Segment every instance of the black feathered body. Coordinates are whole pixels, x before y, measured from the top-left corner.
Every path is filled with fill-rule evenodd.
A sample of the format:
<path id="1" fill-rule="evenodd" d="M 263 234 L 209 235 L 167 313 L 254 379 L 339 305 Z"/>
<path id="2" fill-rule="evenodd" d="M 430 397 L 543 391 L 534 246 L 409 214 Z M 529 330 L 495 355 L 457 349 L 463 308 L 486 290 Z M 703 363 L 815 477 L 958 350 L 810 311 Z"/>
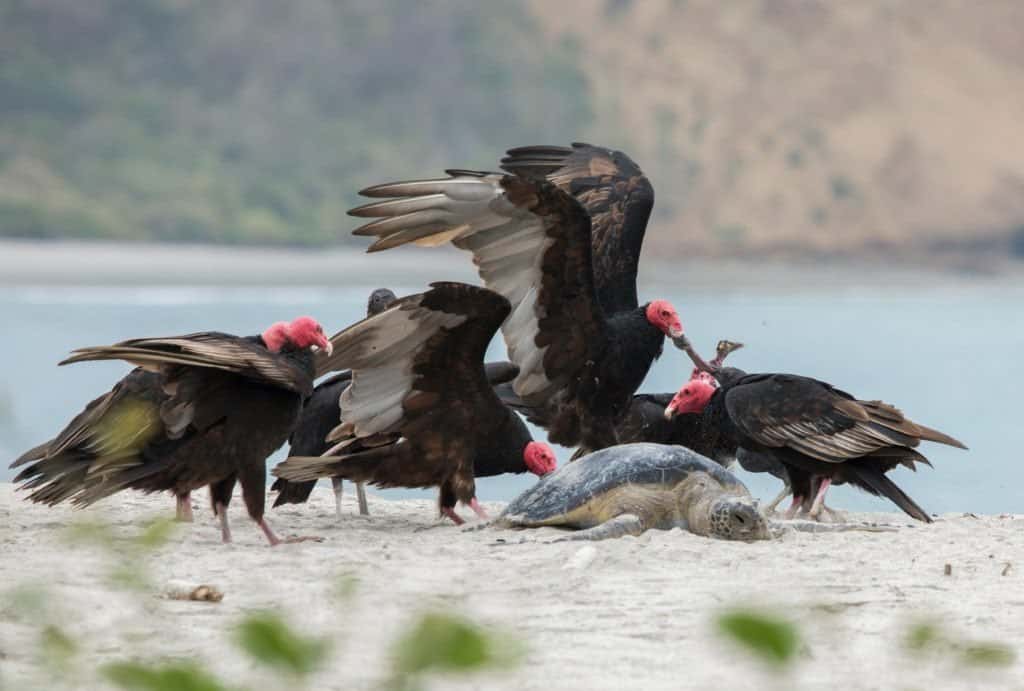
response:
<path id="1" fill-rule="evenodd" d="M 251 354 L 250 362 L 267 369 L 277 362 L 287 368 L 291 389 L 261 380 L 249 369 L 245 375 L 214 367 L 166 364 L 154 372 L 138 367 L 121 380 L 109 393 L 92 402 L 57 438 L 24 454 L 14 465 L 30 464 L 14 479 L 33 491 L 29 499 L 51 505 L 70 498 L 77 505 L 87 505 L 127 487 L 147 492 L 170 491 L 179 496 L 210 484 L 212 494 L 229 497 L 236 480 L 241 484 L 248 513 L 258 521 L 263 515 L 265 491 L 265 459 L 286 440 L 298 419 L 305 389 L 311 386 L 313 371 L 312 354 L 307 350 L 270 354 L 258 337 L 243 339 L 217 334 L 220 343 L 230 343 L 228 355 L 244 351 Z M 87 359 L 107 359 L 101 348 Z"/>
<path id="2" fill-rule="evenodd" d="M 849 394 L 817 380 L 788 374 L 746 374 L 732 369 L 719 379 L 721 386 L 704 409 L 705 424 L 718 430 L 724 441 L 750 453 L 753 461 L 772 459 L 784 466 L 789 475 L 795 495 L 806 498 L 816 485 L 815 478 L 826 477 L 837 483 L 849 483 L 875 495 L 887 497 L 909 515 L 923 521 L 931 521 L 927 514 L 884 474 L 901 464 L 915 470 L 915 462 L 928 462 L 915 448 L 923 438 L 964 448 L 961 443 L 941 433 L 906 419 L 900 411 L 879 401 L 859 401 Z"/>
<path id="3" fill-rule="evenodd" d="M 562 398 L 555 398 L 549 406 L 550 410 L 533 418 L 548 429 L 550 441 L 570 447 L 580 446 L 593 450 L 615 445 L 620 442 L 615 430 L 630 408 L 634 393 L 642 383 L 654 361 L 662 352 L 664 334 L 646 319 L 644 306 L 613 315 L 607 319 L 607 346 L 603 351 L 595 354 L 596 360 L 585 363 L 578 378 L 567 387 L 571 403 L 566 404 Z"/>

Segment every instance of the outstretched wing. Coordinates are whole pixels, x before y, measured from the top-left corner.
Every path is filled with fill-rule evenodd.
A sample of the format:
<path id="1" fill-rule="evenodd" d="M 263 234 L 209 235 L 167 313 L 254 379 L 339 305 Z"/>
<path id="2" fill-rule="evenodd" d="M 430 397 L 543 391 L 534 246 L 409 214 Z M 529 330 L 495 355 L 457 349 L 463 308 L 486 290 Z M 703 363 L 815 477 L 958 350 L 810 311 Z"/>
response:
<path id="1" fill-rule="evenodd" d="M 820 381 L 799 376 L 778 375 L 750 375 L 726 393 L 726 406 L 732 420 L 741 430 L 760 443 L 770 447 L 786 447 L 825 462 L 839 463 L 849 459 L 879 453 L 891 447 L 915 448 L 924 439 L 962 447 L 960 443 L 948 436 L 907 419 L 898 409 L 878 401 L 869 402 L 861 401 Z M 923 456 L 914 454 L 907 457 L 923 461 Z"/>
<path id="2" fill-rule="evenodd" d="M 586 210 L 591 219 L 594 281 L 599 302 L 607 313 L 629 310 L 638 306 L 636 282 L 639 260 L 646 227 L 654 204 L 654 191 L 650 182 L 635 162 L 622 152 L 582 143 L 574 143 L 571 147 L 547 146 L 530 146 L 510 149 L 500 166 L 508 172 L 531 178 L 543 177 L 575 197 Z"/>
<path id="3" fill-rule="evenodd" d="M 254 338 L 244 338 L 217 332 L 202 332 L 182 336 L 134 339 L 107 346 L 76 349 L 61 365 L 87 361 L 121 359 L 154 372 L 176 366 L 220 369 L 247 378 L 276 386 L 308 396 L 312 391 L 312 377 L 292 359 L 270 351 Z"/>
<path id="4" fill-rule="evenodd" d="M 433 283 L 431 291 L 399 299 L 384 312 L 357 323 L 332 338 L 333 354 L 323 362 L 328 368 L 351 368 L 352 381 L 340 397 L 341 422 L 327 438 L 334 443 L 322 459 L 290 458 L 273 472 L 292 481 L 333 474 L 372 481 L 378 484 L 412 486 L 435 484 L 442 468 L 464 464 L 471 478 L 473 441 L 504 409 L 487 382 L 483 360 L 489 342 L 511 310 L 507 300 L 491 290 L 458 283 Z M 410 452 L 402 455 L 400 448 L 409 448 Z"/>
<path id="5" fill-rule="evenodd" d="M 590 239 L 590 219 L 577 200 L 548 182 L 498 174 L 453 171 L 450 178 L 386 184 L 363 190 L 363 196 L 396 198 L 351 210 L 353 216 L 379 218 L 356 230 L 354 234 L 378 237 L 370 252 L 411 242 L 432 245 L 448 241 L 472 252 L 484 285 L 507 298 L 513 311 L 501 328 L 511 360 L 520 370 L 513 383 L 515 393 L 531 404 L 541 404 L 560 391 L 571 397 L 574 376 L 587 361 L 595 360 L 605 347 L 606 330 L 605 317 L 594 292 Z"/>

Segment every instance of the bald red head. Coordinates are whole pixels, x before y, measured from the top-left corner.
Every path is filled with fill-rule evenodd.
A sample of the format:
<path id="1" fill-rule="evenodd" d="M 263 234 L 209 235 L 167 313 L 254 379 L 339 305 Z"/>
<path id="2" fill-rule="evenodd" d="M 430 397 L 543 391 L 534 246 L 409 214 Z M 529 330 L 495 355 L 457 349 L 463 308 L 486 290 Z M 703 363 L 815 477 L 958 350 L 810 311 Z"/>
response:
<path id="1" fill-rule="evenodd" d="M 655 300 L 648 304 L 645 314 L 648 321 L 654 326 L 671 338 L 678 338 L 684 333 L 680 317 L 670 302 L 663 300 Z"/>
<path id="2" fill-rule="evenodd" d="M 260 335 L 270 352 L 280 352 L 286 344 L 298 349 L 303 349 L 316 346 L 324 350 L 329 354 L 332 349 L 332 345 L 325 335 L 321 326 L 316 320 L 310 317 L 304 316 L 295 319 L 291 322 L 275 322 Z"/>
<path id="3" fill-rule="evenodd" d="M 288 339 L 296 348 L 303 349 L 316 346 L 330 354 L 334 348 L 324 333 L 322 326 L 312 317 L 300 316 L 292 321 L 288 326 Z"/>
<path id="4" fill-rule="evenodd" d="M 670 419 L 678 414 L 699 413 L 704 409 L 716 390 L 716 386 L 704 379 L 698 378 L 689 381 L 677 392 L 665 410 L 665 418 Z"/>
<path id="5" fill-rule="evenodd" d="M 543 442 L 530 441 L 524 449 L 523 456 L 527 469 L 531 472 L 541 477 L 552 472 L 557 469 L 557 461 L 553 449 L 547 444 Z"/>
<path id="6" fill-rule="evenodd" d="M 288 330 L 289 324 L 286 322 L 276 322 L 266 329 L 261 336 L 268 350 L 275 353 L 280 351 L 288 341 Z"/>

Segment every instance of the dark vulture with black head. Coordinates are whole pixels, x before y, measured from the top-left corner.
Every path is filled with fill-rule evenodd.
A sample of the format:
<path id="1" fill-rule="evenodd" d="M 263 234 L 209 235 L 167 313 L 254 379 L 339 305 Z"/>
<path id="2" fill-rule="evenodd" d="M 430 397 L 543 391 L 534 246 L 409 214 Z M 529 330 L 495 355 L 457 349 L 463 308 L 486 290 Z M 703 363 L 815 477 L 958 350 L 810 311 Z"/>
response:
<path id="1" fill-rule="evenodd" d="M 510 174 L 449 170 L 448 178 L 383 184 L 362 191 L 363 196 L 391 198 L 351 210 L 353 216 L 377 219 L 356 230 L 354 234 L 376 236 L 371 252 L 411 243 L 434 246 L 448 241 L 470 252 L 486 286 L 504 296 L 511 303 L 511 314 L 501 327 L 511 360 L 520 370 L 511 386 L 522 407 L 544 411 L 532 420 L 547 428 L 551 442 L 598 449 L 617 443 L 615 429 L 654 360 L 660 355 L 665 336 L 682 337 L 682 326 L 676 310 L 664 299 L 638 305 L 635 280 L 640 249 L 653 202 L 653 188 L 637 167 L 625 154 L 579 143 L 571 147 L 527 147 L 510 151 L 501 164 Z"/>
<path id="2" fill-rule="evenodd" d="M 16 477 L 32 501 L 52 505 L 70 499 L 75 506 L 86 506 L 128 487 L 146 492 L 171 491 L 177 498 L 179 520 L 192 520 L 190 492 L 208 484 L 214 511 L 220 517 L 224 542 L 231 541 L 226 509 L 237 481 L 249 514 L 273 545 L 280 541 L 264 518 L 266 458 L 286 440 L 298 418 L 304 398 L 312 392 L 314 348 L 332 348 L 318 323 L 307 316 L 288 322 L 276 323 L 259 336 L 245 338 L 212 331 L 175 337 L 128 340 L 111 346 L 78 349 L 61 364 L 98 360 L 124 360 L 137 366 L 108 393 L 92 401 L 57 437 L 23 454 L 11 467 L 27 465 Z"/>
<path id="3" fill-rule="evenodd" d="M 327 436 L 332 445 L 321 457 L 290 457 L 272 470 L 276 476 L 299 482 L 336 476 L 381 487 L 440 487 L 440 513 L 461 524 L 455 505 L 460 501 L 484 517 L 476 498 L 474 478 L 482 467 L 494 473 L 530 471 L 542 476 L 555 468 L 555 454 L 546 444 L 532 440 L 522 420 L 498 399 L 486 377 L 483 359 L 489 342 L 510 311 L 508 300 L 493 291 L 457 283 L 434 283 L 429 291 L 399 299 L 384 312 L 357 323 L 332 338 L 334 354 L 320 363 L 322 370 L 351 369 L 352 380 L 340 398 L 341 423 Z"/>
<path id="4" fill-rule="evenodd" d="M 666 414 L 703 412 L 706 423 L 739 449 L 771 459 L 786 467 L 795 497 L 790 516 L 813 489 L 816 495 L 808 513 L 816 519 L 824 508 L 825 495 L 831 483 L 849 483 L 877 496 L 884 496 L 913 518 L 930 523 L 928 514 L 885 475 L 900 464 L 916 471 L 915 463 L 931 464 L 915 449 L 923 439 L 965 449 L 962 443 L 943 433 L 907 419 L 901 411 L 882 401 L 864 401 L 819 380 L 788 374 L 749 374 L 734 368 L 712 368 L 697 358 L 694 363 L 717 378 L 718 388 L 685 385 L 667 407 Z"/>

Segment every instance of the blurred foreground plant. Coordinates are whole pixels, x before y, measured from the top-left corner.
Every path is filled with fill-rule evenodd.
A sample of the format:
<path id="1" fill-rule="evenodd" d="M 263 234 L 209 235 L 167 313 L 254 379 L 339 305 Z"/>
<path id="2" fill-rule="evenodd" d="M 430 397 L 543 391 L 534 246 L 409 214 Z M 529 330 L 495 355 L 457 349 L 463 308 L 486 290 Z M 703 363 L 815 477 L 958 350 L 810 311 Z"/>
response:
<path id="1" fill-rule="evenodd" d="M 419 677 L 428 672 L 472 673 L 491 668 L 512 668 L 520 662 L 525 652 L 521 644 L 506 634 L 490 632 L 468 620 L 457 616 L 441 613 L 426 613 L 395 643 L 393 675 L 386 688 L 395 690 L 410 691 L 420 688 Z"/>
<path id="2" fill-rule="evenodd" d="M 145 590 L 151 586 L 147 566 L 147 559 L 151 553 L 167 544 L 173 537 L 178 527 L 173 520 L 160 517 L 144 522 L 141 532 L 128 536 L 119 535 L 110 525 L 98 521 L 73 523 L 67 530 L 64 536 L 66 542 L 75 547 L 96 547 L 107 553 L 112 558 L 108 578 L 110 585 L 129 590 Z"/>
<path id="3" fill-rule="evenodd" d="M 719 630 L 727 637 L 758 657 L 777 667 L 783 667 L 791 663 L 799 646 L 799 634 L 794 624 L 771 615 L 745 610 L 734 610 L 718 616 L 717 623 Z"/>
<path id="4" fill-rule="evenodd" d="M 916 655 L 934 653 L 953 657 L 960 665 L 978 667 L 1008 667 L 1016 661 L 1016 654 L 1010 646 L 998 641 L 971 641 L 957 638 L 941 628 L 939 624 L 929 621 L 923 621 L 911 627 L 905 639 L 905 649 Z"/>
<path id="5" fill-rule="evenodd" d="M 107 665 L 103 669 L 103 675 L 115 685 L 127 691 L 228 691 L 228 688 L 200 667 L 192 663 L 184 662 L 173 662 L 155 666 L 149 666 L 132 662 L 124 662 Z"/>
<path id="6" fill-rule="evenodd" d="M 235 639 L 240 648 L 256 661 L 299 677 L 307 676 L 323 663 L 329 649 L 327 641 L 299 635 L 278 616 L 268 611 L 248 616 L 238 627 Z"/>

